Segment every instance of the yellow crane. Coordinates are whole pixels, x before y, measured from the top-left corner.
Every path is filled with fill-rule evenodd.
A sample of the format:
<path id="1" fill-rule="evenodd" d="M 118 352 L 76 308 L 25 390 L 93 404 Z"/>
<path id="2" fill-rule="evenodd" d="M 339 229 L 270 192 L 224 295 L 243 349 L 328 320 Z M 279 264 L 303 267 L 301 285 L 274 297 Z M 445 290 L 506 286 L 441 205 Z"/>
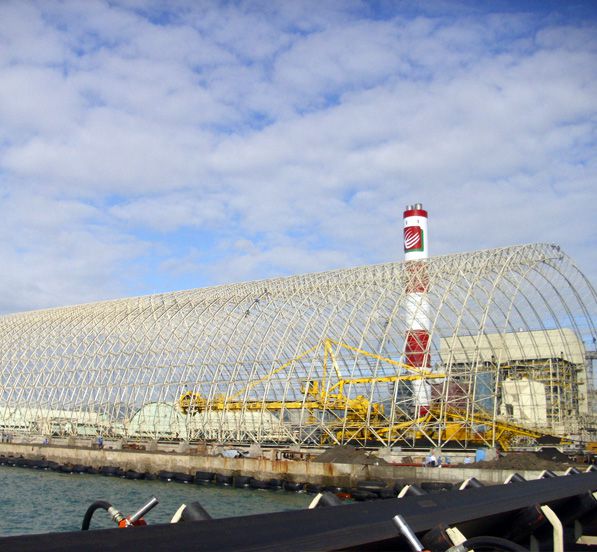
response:
<path id="1" fill-rule="evenodd" d="M 250 382 L 240 390 L 230 395 L 219 395 L 209 398 L 193 391 L 187 391 L 179 399 L 180 408 L 185 414 L 211 410 L 263 410 L 276 411 L 298 409 L 329 411 L 344 411 L 346 420 L 356 419 L 360 420 L 380 418 L 383 414 L 383 406 L 371 401 L 362 395 L 349 399 L 345 394 L 345 386 L 362 384 L 435 379 L 444 379 L 445 375 L 416 367 L 327 338 L 323 342 L 323 359 L 321 380 L 311 379 L 302 387 L 303 400 L 288 401 L 272 400 L 244 400 L 240 398 L 259 384 L 264 383 L 283 371 L 294 363 L 317 350 L 320 345 L 316 345 L 273 370 L 261 378 Z M 345 349 L 360 355 L 393 365 L 406 372 L 398 375 L 386 376 L 343 377 L 333 347 Z M 331 383 L 329 374 L 332 369 L 335 373 L 335 382 Z"/>
<path id="2" fill-rule="evenodd" d="M 494 418 L 491 414 L 478 407 L 475 409 L 474 416 L 461 409 L 448 407 L 442 417 L 439 409 L 432 409 L 429 415 L 442 418 L 445 423 L 443 427 L 444 439 L 449 438 L 456 440 L 464 440 L 474 444 L 497 443 L 504 452 L 510 450 L 514 443 L 522 438 L 536 440 L 545 437 L 551 437 L 560 444 L 572 444 L 568 439 L 553 436 L 541 430 L 527 428 L 514 423 Z M 477 430 L 472 430 L 473 423 Z"/>
<path id="3" fill-rule="evenodd" d="M 179 406 L 184 413 L 192 415 L 205 411 L 267 411 L 280 413 L 286 410 L 303 410 L 313 414 L 313 420 L 322 419 L 322 413 L 327 412 L 331 416 L 323 425 L 327 431 L 322 433 L 322 444 L 333 442 L 388 442 L 400 435 L 404 439 L 426 438 L 433 442 L 458 442 L 480 446 L 496 443 L 504 450 L 508 450 L 515 439 L 522 437 L 537 439 L 547 434 L 493 418 L 490 414 L 477 407 L 473 413 L 446 405 L 441 409 L 432 404 L 426 414 L 413 418 L 405 417 L 393 424 L 385 415 L 383 405 L 360 395 L 351 398 L 346 395 L 346 388 L 354 385 L 388 383 L 422 380 L 443 380 L 447 374 L 419 368 L 328 338 L 279 366 L 261 378 L 251 381 L 234 393 L 227 395 L 204 396 L 197 392 L 187 390 L 179 399 Z M 246 399 L 251 389 L 272 379 L 295 363 L 313 353 L 323 345 L 322 378 L 306 380 L 301 388 L 302 399 L 289 401 L 282 400 Z M 400 372 L 395 375 L 350 377 L 343 376 L 337 361 L 336 353 L 340 348 L 396 367 Z M 480 426 L 485 426 L 484 431 L 478 431 Z"/>

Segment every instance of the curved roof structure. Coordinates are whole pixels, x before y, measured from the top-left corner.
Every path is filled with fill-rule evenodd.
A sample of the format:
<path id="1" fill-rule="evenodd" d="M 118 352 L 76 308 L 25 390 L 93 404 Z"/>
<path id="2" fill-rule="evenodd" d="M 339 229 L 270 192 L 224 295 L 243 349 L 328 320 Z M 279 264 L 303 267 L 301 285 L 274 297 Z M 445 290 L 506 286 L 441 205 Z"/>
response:
<path id="1" fill-rule="evenodd" d="M 570 259 L 556 245 L 536 244 L 430 258 L 419 271 L 404 263 L 392 263 L 8 315 L 0 318 L 0 426 L 9 429 L 17 411 L 20 431 L 61 434 L 109 433 L 131 438 L 151 432 L 159 439 L 162 422 L 139 428 L 139 411 L 147 405 L 169 403 L 182 414 L 175 433 L 185 439 L 213 439 L 233 442 L 356 443 L 400 444 L 422 442 L 441 444 L 449 441 L 466 446 L 474 437 L 495 444 L 495 421 L 552 433 L 581 429 L 582 418 L 589 414 L 588 395 L 592 378 L 587 372 L 586 350 L 594 346 L 597 303 L 595 290 Z M 427 356 L 429 371 L 410 366 L 405 359 L 405 338 L 418 310 L 425 310 L 430 322 Z M 425 279 L 425 304 L 413 304 L 413 279 Z M 424 412 L 416 408 L 422 387 L 426 398 Z M 546 396 L 533 402 L 538 386 Z"/>

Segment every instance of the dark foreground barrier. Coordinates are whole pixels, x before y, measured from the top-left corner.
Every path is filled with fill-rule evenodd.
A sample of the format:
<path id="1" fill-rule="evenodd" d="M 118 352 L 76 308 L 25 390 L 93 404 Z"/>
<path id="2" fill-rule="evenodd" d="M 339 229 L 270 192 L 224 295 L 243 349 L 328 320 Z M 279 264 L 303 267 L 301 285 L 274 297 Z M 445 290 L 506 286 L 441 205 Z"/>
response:
<path id="1" fill-rule="evenodd" d="M 495 550 L 528 550 L 533 538 L 538 549 L 571 551 L 589 549 L 579 539 L 586 538 L 588 529 L 597 526 L 597 501 L 593 493 L 597 490 L 597 471 L 554 477 L 547 475 L 536 480 L 526 481 L 519 477 L 510 478 L 507 484 L 485 487 L 469 479 L 456 490 L 429 494 L 416 487 L 411 494 L 405 486 L 401 498 L 371 502 L 335 505 L 335 501 L 321 501 L 325 507 L 233 518 L 209 519 L 166 525 L 65 533 L 0 538 L 0 550 L 25 552 L 36 550 L 71 551 L 75 550 L 98 551 L 131 549 L 140 550 L 264 551 L 353 550 L 412 550 L 412 536 L 432 551 L 445 551 L 458 542 L 464 542 L 459 550 L 484 549 L 482 543 L 511 542 L 512 548 L 491 548 Z"/>

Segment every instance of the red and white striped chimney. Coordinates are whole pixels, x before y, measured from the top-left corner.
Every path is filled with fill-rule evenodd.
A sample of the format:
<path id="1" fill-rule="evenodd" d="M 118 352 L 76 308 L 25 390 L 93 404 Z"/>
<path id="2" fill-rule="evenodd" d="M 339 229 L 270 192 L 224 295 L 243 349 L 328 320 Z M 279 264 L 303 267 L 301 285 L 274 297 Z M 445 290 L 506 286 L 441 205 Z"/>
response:
<path id="1" fill-rule="evenodd" d="M 405 302 L 407 321 L 404 355 L 406 363 L 418 369 L 429 369 L 431 365 L 429 350 L 430 332 L 431 325 L 430 316 L 430 308 L 428 296 L 428 285 L 427 260 L 429 256 L 428 241 L 428 214 L 421 203 L 406 206 L 403 216 L 404 224 L 404 244 L 406 279 L 406 298 Z M 414 380 L 412 387 L 416 417 L 425 415 L 428 411 L 430 399 L 430 387 L 424 380 Z"/>

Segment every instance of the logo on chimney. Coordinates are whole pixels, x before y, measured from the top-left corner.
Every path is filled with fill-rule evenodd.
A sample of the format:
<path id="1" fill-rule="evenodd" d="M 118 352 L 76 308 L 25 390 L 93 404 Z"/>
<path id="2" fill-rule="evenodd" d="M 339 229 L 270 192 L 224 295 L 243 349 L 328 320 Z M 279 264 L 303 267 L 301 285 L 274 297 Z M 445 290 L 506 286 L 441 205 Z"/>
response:
<path id="1" fill-rule="evenodd" d="M 417 226 L 412 226 L 404 228 L 404 252 L 418 251 L 422 251 L 424 248 L 424 237 L 423 232 L 421 227 Z"/>

